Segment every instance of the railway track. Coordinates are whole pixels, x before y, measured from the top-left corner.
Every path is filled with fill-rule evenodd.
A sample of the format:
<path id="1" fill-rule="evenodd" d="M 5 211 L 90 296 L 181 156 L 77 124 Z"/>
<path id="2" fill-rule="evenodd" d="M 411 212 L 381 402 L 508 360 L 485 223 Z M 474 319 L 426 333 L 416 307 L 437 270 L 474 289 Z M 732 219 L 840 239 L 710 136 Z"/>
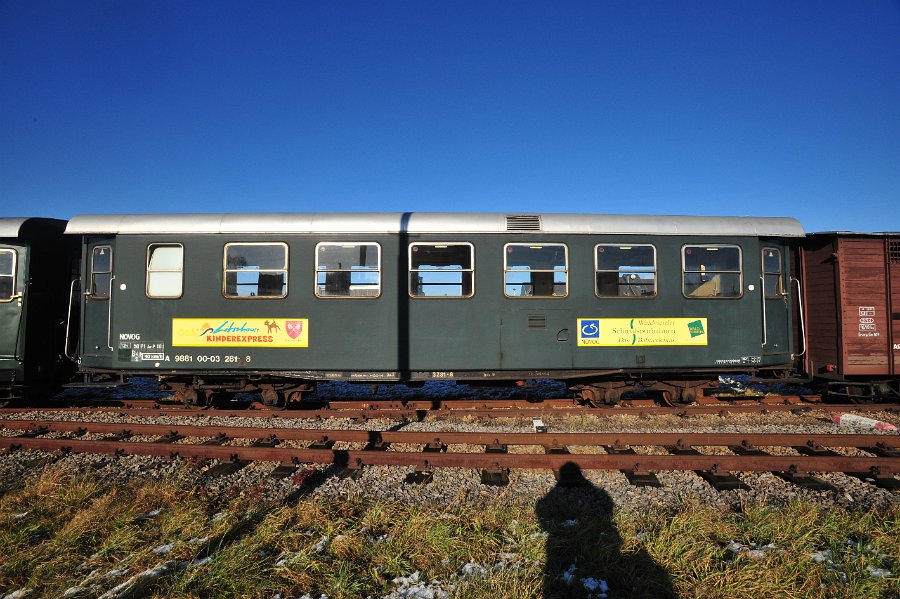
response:
<path id="1" fill-rule="evenodd" d="M 822 403 L 818 396 L 765 396 L 757 398 L 736 397 L 724 399 L 707 397 L 696 403 L 682 406 L 663 406 L 650 399 L 625 400 L 614 406 L 591 407 L 575 404 L 572 399 L 518 400 L 366 400 L 310 401 L 299 403 L 292 409 L 271 409 L 259 403 L 237 402 L 221 407 L 194 407 L 152 400 L 134 400 L 83 402 L 59 405 L 46 404 L 28 408 L 9 407 L 0 409 L 0 417 L 28 411 L 86 413 L 92 411 L 125 413 L 136 416 L 190 416 L 321 419 L 346 418 L 363 421 L 373 419 L 421 419 L 425 417 L 466 416 L 494 418 L 499 417 L 530 417 L 552 415 L 594 415 L 598 416 L 629 415 L 643 417 L 662 415 L 689 416 L 694 415 L 784 412 L 811 409 L 834 413 L 853 411 L 866 412 L 900 411 L 900 404 L 838 404 Z"/>
<path id="2" fill-rule="evenodd" d="M 0 427 L 17 434 L 0 438 L 0 448 L 10 451 L 27 449 L 66 453 L 94 453 L 219 460 L 221 467 L 233 471 L 252 461 L 280 462 L 279 475 L 289 475 L 303 464 L 336 464 L 352 474 L 367 466 L 413 466 L 409 482 L 426 482 L 435 468 L 480 468 L 483 482 L 503 485 L 510 469 L 553 469 L 562 482 L 574 470 L 621 470 L 633 484 L 659 486 L 656 471 L 695 471 L 718 489 L 746 487 L 732 472 L 771 472 L 796 484 L 819 489 L 829 488 L 829 484 L 808 474 L 816 472 L 842 472 L 891 490 L 900 489 L 900 480 L 894 477 L 900 470 L 900 436 L 867 434 L 619 433 L 534 432 L 530 433 L 337 430 L 200 425 L 126 424 L 105 422 L 1 419 Z M 337 443 L 365 445 L 361 448 L 335 448 Z M 250 445 L 232 445 L 250 440 Z"/>

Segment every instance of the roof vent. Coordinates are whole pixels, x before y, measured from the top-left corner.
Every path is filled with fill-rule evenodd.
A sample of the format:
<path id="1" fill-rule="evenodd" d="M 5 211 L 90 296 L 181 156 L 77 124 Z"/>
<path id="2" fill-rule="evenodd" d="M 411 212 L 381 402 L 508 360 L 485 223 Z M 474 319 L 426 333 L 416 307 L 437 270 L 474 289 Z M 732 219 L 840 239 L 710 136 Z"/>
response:
<path id="1" fill-rule="evenodd" d="M 541 231 L 541 217 L 538 215 L 507 215 L 506 219 L 507 223 L 507 231 Z"/>

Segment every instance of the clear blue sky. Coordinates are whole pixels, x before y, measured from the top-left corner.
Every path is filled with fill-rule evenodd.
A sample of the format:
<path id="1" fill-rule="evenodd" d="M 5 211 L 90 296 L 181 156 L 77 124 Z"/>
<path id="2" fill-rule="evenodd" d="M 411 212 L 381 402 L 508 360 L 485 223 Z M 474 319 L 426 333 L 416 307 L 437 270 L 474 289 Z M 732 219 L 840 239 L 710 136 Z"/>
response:
<path id="1" fill-rule="evenodd" d="M 834 1 L 396 2 L 225 2 L 0 0 L 0 214 L 66 217 L 76 213 L 251 211 L 465 211 L 780 215 L 800 217 L 808 230 L 900 231 L 900 1 Z"/>

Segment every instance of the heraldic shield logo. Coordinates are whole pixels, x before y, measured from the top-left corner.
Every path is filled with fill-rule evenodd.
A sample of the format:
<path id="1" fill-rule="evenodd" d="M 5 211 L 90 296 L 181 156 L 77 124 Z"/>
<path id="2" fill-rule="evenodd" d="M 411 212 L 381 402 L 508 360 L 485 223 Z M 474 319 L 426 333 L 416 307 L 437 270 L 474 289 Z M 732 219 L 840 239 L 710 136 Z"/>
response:
<path id="1" fill-rule="evenodd" d="M 308 347 L 310 326 L 309 319 L 303 318 L 284 319 L 266 318 L 238 318 L 221 317 L 207 318 L 172 318 L 172 347 L 260 347 L 303 348 Z"/>
<path id="2" fill-rule="evenodd" d="M 286 331 L 289 336 L 293 339 L 295 339 L 300 336 L 303 330 L 303 321 L 285 321 Z"/>

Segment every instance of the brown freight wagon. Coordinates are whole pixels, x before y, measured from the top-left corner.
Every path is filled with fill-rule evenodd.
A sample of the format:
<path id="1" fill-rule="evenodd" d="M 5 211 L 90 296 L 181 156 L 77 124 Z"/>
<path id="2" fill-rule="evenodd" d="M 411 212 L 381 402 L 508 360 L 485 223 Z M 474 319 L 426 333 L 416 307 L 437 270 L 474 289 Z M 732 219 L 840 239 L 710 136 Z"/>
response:
<path id="1" fill-rule="evenodd" d="M 881 233 L 863 234 L 842 232 L 810 233 L 801 243 L 799 271 L 802 279 L 803 324 L 806 340 L 799 340 L 799 347 L 807 349 L 798 356 L 798 367 L 814 378 L 825 381 L 829 393 L 864 398 L 879 396 L 900 396 L 900 233 Z"/>

